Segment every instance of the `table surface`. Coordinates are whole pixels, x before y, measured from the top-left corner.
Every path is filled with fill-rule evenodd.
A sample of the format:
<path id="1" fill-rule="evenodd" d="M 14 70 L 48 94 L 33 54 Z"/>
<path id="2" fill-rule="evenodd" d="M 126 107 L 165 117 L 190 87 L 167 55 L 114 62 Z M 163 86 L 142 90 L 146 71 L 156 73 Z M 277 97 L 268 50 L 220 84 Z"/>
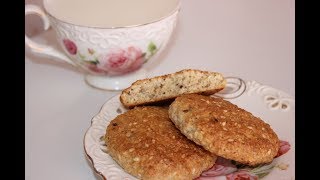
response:
<path id="1" fill-rule="evenodd" d="M 227 76 L 236 76 L 246 80 L 254 80 L 263 84 L 271 86 L 295 96 L 295 80 L 294 13 L 294 0 L 263 0 L 259 1 L 247 0 L 232 1 L 228 0 L 201 0 L 197 1 L 189 0 L 184 0 L 181 9 L 177 26 L 168 47 L 158 61 L 149 67 L 148 77 L 174 72 L 186 68 L 192 68 L 220 72 Z M 25 140 L 26 180 L 50 180 L 75 179 L 79 180 L 100 179 L 94 172 L 84 153 L 83 138 L 86 131 L 89 127 L 92 117 L 98 113 L 102 105 L 110 98 L 119 93 L 118 91 L 106 91 L 93 88 L 86 84 L 83 76 L 76 68 L 62 62 L 37 56 L 30 53 L 26 46 L 25 63 Z M 37 41 L 55 45 L 54 32 L 50 30 L 33 38 Z"/>

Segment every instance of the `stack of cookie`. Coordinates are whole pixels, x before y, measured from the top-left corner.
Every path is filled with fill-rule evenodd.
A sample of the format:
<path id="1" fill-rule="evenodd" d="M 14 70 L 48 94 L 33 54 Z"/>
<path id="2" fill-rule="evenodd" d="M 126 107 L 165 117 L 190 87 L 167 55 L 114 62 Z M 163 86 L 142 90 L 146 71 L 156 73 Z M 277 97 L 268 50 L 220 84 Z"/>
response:
<path id="1" fill-rule="evenodd" d="M 199 177 L 202 172 L 212 167 L 218 156 L 252 166 L 271 162 L 277 154 L 279 147 L 279 139 L 269 125 L 259 118 L 231 103 L 222 99 L 209 96 L 223 89 L 227 83 L 221 73 L 187 69 L 175 73 L 137 81 L 123 91 L 120 97 L 121 103 L 130 110 L 116 117 L 107 127 L 105 139 L 109 155 L 127 172 L 140 179 L 193 179 Z M 170 106 L 163 106 L 162 102 L 167 102 Z"/>

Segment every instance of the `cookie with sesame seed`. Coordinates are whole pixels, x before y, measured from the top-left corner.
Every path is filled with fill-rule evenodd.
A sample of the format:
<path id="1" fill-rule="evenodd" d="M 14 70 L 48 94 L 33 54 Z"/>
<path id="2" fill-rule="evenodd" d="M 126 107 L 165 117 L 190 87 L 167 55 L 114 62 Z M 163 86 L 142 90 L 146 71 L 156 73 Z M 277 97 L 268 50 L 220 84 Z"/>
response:
<path id="1" fill-rule="evenodd" d="M 222 74 L 217 72 L 202 71 L 195 69 L 186 69 L 173 73 L 155 77 L 144 79 L 138 80 L 129 87 L 122 91 L 120 97 L 120 101 L 124 106 L 128 108 L 132 108 L 136 106 L 147 105 L 151 105 L 160 104 L 164 102 L 171 102 L 178 96 L 185 94 L 189 94 L 194 93 L 206 95 L 211 95 L 224 89 L 226 85 L 226 81 Z"/>
<path id="2" fill-rule="evenodd" d="M 130 110 L 116 117 L 107 127 L 105 138 L 105 142 L 108 150 L 108 154 L 127 172 L 140 179 L 184 179 L 193 179 L 199 176 L 204 171 L 213 166 L 217 157 L 213 154 L 186 138 L 175 126 L 169 118 L 168 113 L 168 108 L 151 106 L 145 107 L 141 106 Z"/>
<path id="3" fill-rule="evenodd" d="M 277 154 L 279 147 L 279 140 L 277 135 L 272 129 L 269 124 L 265 123 L 262 119 L 256 117 L 249 112 L 223 99 L 200 95 L 192 94 L 190 95 L 183 95 L 175 99 L 175 101 L 169 106 L 169 116 L 176 126 L 189 139 L 202 146 L 207 150 L 219 156 L 252 166 L 264 163 L 270 163 Z"/>

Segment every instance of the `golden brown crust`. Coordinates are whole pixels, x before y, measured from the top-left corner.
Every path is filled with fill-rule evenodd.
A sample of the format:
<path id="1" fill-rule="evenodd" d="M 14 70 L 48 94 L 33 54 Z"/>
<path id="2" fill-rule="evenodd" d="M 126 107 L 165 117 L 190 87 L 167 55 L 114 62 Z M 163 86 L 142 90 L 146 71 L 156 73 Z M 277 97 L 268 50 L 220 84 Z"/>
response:
<path id="1" fill-rule="evenodd" d="M 191 94 L 178 97 L 170 106 L 169 111 L 169 115 L 171 119 L 184 135 L 209 151 L 219 156 L 229 159 L 237 161 L 244 164 L 254 165 L 271 162 L 278 152 L 279 146 L 279 140 L 277 136 L 270 126 L 259 118 L 229 102 L 219 98 Z"/>
<path id="2" fill-rule="evenodd" d="M 144 179 L 193 179 L 199 176 L 204 171 L 210 168 L 214 163 L 217 157 L 191 141 L 181 134 L 168 117 L 168 108 L 148 106 L 149 107 L 137 107 L 120 115 L 110 122 L 106 130 L 105 141 L 108 148 L 108 152 L 119 165 L 125 170 L 131 174 L 139 178 Z"/>
<path id="3" fill-rule="evenodd" d="M 148 105 L 163 101 L 169 101 L 175 98 L 180 95 L 194 93 L 200 94 L 209 95 L 213 94 L 223 89 L 226 85 L 226 81 L 222 75 L 222 74 L 216 72 L 212 72 L 190 69 L 186 69 L 175 73 L 158 76 L 151 78 L 139 80 L 135 82 L 129 87 L 123 90 L 120 96 L 120 101 L 125 107 L 130 108 L 135 106 Z"/>

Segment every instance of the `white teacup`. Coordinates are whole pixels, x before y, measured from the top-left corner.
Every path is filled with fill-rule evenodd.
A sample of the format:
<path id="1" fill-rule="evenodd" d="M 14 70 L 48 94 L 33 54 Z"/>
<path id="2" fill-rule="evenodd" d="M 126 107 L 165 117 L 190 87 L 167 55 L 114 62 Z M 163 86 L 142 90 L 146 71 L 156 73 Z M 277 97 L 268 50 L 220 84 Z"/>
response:
<path id="1" fill-rule="evenodd" d="M 163 12 L 158 11 L 156 15 L 149 15 L 150 10 L 145 12 L 145 16 L 133 17 L 134 14 L 130 14 L 130 7 L 125 13 L 134 18 L 127 18 L 123 15 L 118 17 L 115 13 L 112 18 L 105 13 L 105 22 L 103 18 L 95 18 L 93 7 L 99 9 L 98 5 L 90 7 L 90 17 L 86 18 L 82 18 L 80 13 L 77 14 L 77 8 L 69 12 L 74 14 L 68 18 L 63 10 L 68 10 L 67 4 L 63 5 L 65 2 L 77 0 L 44 0 L 44 12 L 40 7 L 33 5 L 26 5 L 25 10 L 25 14 L 37 14 L 42 18 L 46 31 L 51 25 L 56 33 L 56 39 L 64 51 L 63 53 L 50 46 L 37 43 L 25 36 L 25 42 L 30 48 L 32 52 L 46 55 L 57 58 L 64 61 L 81 68 L 86 72 L 85 78 L 88 84 L 98 88 L 110 90 L 120 90 L 126 88 L 134 81 L 138 79 L 145 78 L 146 74 L 143 65 L 151 60 L 164 49 L 175 27 L 180 6 L 180 0 L 167 0 L 170 7 L 166 7 L 162 4 Z M 105 0 L 105 3 L 121 2 L 126 4 L 125 0 Z M 99 2 L 96 0 L 85 0 L 92 3 Z M 134 0 L 141 3 L 148 2 L 145 0 Z M 152 1 L 155 2 L 165 2 L 162 0 Z M 83 7 L 78 6 L 79 12 Z M 112 7 L 112 3 L 107 5 Z M 113 10 L 109 6 L 109 11 Z M 131 0 L 126 2 L 135 2 Z M 116 5 L 120 7 L 120 3 Z"/>

